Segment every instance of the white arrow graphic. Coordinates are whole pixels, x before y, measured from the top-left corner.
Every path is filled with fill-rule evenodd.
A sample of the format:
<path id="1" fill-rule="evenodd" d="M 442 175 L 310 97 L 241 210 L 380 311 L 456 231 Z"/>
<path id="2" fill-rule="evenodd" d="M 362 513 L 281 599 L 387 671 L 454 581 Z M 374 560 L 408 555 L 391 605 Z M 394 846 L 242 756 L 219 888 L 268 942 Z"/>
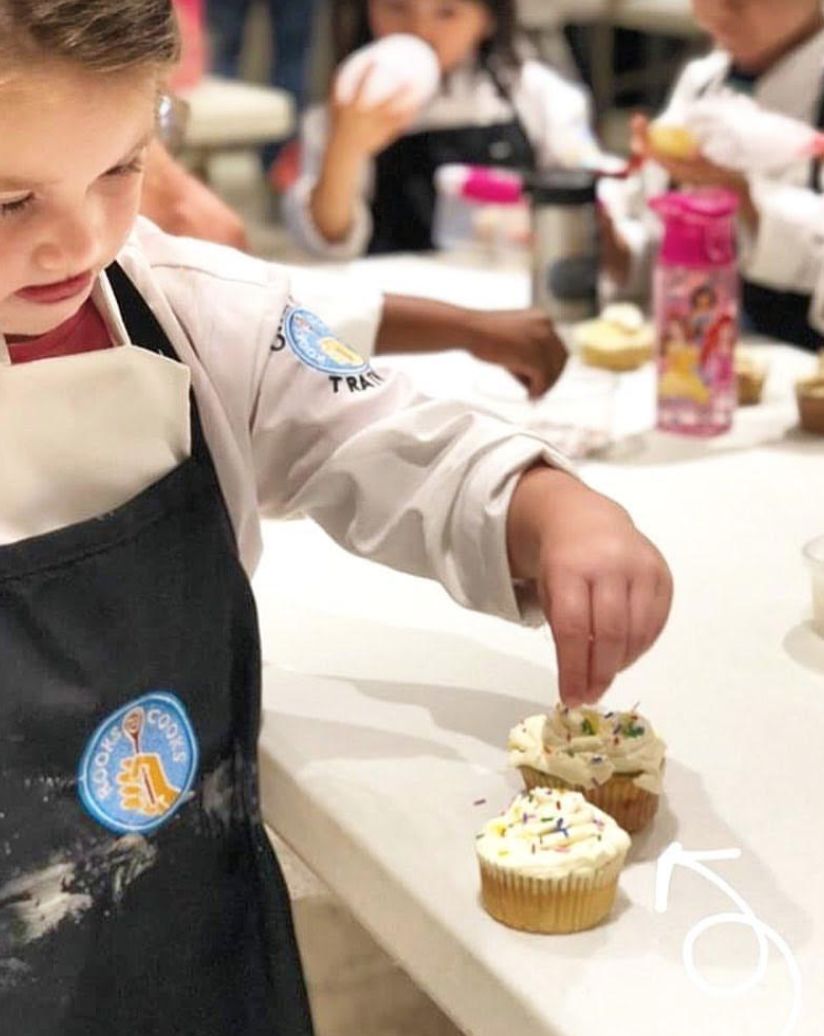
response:
<path id="1" fill-rule="evenodd" d="M 682 866 L 699 874 L 726 894 L 738 908 L 738 912 L 719 913 L 706 918 L 695 925 L 685 936 L 682 954 L 685 967 L 692 981 L 706 993 L 717 996 L 740 997 L 763 980 L 766 970 L 770 942 L 776 947 L 783 957 L 790 973 L 794 991 L 793 1006 L 779 1036 L 790 1036 L 799 1019 L 802 1000 L 802 982 L 799 967 L 788 945 L 778 933 L 758 919 L 744 899 L 725 881 L 701 861 L 738 859 L 742 853 L 737 849 L 702 851 L 688 851 L 678 842 L 673 842 L 659 857 L 656 874 L 655 909 L 660 913 L 667 911 L 672 874 L 676 866 Z M 758 961 L 751 975 L 742 982 L 726 986 L 715 985 L 706 981 L 695 965 L 694 948 L 696 942 L 707 930 L 722 924 L 735 924 L 751 927 L 758 943 Z"/>

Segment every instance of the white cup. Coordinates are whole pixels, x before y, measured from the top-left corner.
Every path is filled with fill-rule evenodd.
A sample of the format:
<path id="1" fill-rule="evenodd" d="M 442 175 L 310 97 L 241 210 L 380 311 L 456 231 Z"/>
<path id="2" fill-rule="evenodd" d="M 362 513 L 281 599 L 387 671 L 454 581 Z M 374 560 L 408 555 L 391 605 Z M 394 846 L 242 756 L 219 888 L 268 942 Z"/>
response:
<path id="1" fill-rule="evenodd" d="M 813 607 L 813 627 L 819 635 L 824 636 L 824 535 L 811 541 L 804 546 L 803 553 L 811 574 Z"/>

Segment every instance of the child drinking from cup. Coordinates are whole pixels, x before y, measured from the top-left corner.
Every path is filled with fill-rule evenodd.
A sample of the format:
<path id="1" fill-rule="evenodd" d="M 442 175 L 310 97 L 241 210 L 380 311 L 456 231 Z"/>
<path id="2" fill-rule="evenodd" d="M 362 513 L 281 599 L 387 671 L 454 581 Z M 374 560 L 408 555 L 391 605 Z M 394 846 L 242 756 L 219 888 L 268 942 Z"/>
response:
<path id="1" fill-rule="evenodd" d="M 302 174 L 287 195 L 285 215 L 298 241 L 317 255 L 342 258 L 359 255 L 431 249 L 436 188 L 433 176 L 439 167 L 451 163 L 505 167 L 526 170 L 560 164 L 574 164 L 596 148 L 587 123 L 587 101 L 583 92 L 540 63 L 520 58 L 515 40 L 515 0 L 333 0 L 333 25 L 339 63 L 368 42 L 407 34 L 419 38 L 434 50 L 441 78 L 440 88 L 422 110 L 410 102 L 409 89 L 404 87 L 375 103 L 370 102 L 370 78 L 378 70 L 367 68 L 352 98 L 341 99 L 334 90 L 328 105 L 308 112 L 302 132 Z"/>

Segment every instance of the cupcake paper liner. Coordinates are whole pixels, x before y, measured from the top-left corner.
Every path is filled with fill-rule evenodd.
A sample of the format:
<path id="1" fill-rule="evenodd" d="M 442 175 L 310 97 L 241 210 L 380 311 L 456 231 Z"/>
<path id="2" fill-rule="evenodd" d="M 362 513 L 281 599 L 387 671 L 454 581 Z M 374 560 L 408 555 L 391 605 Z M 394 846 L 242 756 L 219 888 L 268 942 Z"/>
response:
<path id="1" fill-rule="evenodd" d="M 536 787 L 554 787 L 580 791 L 590 803 L 607 813 L 626 831 L 631 834 L 639 831 L 651 821 L 658 808 L 660 797 L 635 785 L 633 775 L 623 774 L 614 775 L 602 785 L 595 785 L 591 788 L 569 784 L 561 779 L 527 766 L 520 766 L 520 770 L 527 790 Z"/>
<path id="2" fill-rule="evenodd" d="M 623 852 L 619 857 L 590 874 L 570 874 L 561 878 L 525 876 L 479 857 L 482 899 L 485 908 L 492 917 L 510 927 L 524 931 L 548 934 L 572 933 L 594 927 L 609 914 L 615 900 L 618 879 L 624 858 Z"/>

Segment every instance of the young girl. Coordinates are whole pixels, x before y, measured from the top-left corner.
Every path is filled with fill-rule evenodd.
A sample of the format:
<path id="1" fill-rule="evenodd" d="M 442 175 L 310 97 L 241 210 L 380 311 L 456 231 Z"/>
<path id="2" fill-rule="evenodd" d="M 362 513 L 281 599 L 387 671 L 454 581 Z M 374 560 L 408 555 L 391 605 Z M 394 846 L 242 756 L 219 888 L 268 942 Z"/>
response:
<path id="1" fill-rule="evenodd" d="M 29 1036 L 111 1036 L 112 1032 L 217 1036 L 303 1036 L 311 1025 L 282 879 L 260 823 L 255 759 L 261 682 L 258 634 L 248 575 L 260 551 L 259 513 L 306 512 L 354 551 L 410 571 L 437 576 L 461 602 L 515 620 L 531 599 L 548 614 L 557 643 L 561 693 L 570 702 L 595 701 L 616 673 L 652 644 L 666 617 L 672 588 L 664 561 L 620 508 L 578 482 L 544 443 L 453 403 L 422 400 L 401 379 L 381 379 L 291 295 L 283 270 L 217 246 L 171 238 L 136 216 L 160 82 L 178 51 L 170 0 L 0 0 L 0 472 L 0 739 L 0 1011 L 4 1031 Z"/>
<path id="2" fill-rule="evenodd" d="M 824 237 L 822 233 L 824 180 L 820 161 L 802 161 L 757 186 L 749 178 L 701 159 L 676 160 L 650 150 L 646 119 L 637 118 L 634 128 L 634 147 L 654 159 L 641 180 L 627 187 L 614 183 L 604 186 L 603 198 L 612 219 L 611 272 L 621 294 L 644 295 L 649 291 L 649 260 L 656 227 L 646 211 L 646 200 L 671 184 L 724 186 L 736 190 L 741 200 L 742 298 L 745 321 L 756 331 L 817 349 L 824 340 L 810 324 L 810 298 L 824 267 Z M 710 33 L 717 48 L 708 56 L 690 63 L 676 84 L 665 118 L 678 123 L 678 114 L 697 99 L 731 90 L 751 94 L 764 109 L 788 115 L 824 129 L 824 13 L 818 0 L 692 0 L 696 21 Z"/>
<path id="3" fill-rule="evenodd" d="M 454 162 L 530 169 L 569 161 L 574 153 L 594 147 L 587 122 L 587 102 L 581 91 L 538 62 L 519 60 L 514 44 L 515 0 L 335 0 L 332 7 L 338 61 L 369 41 L 398 33 L 415 34 L 434 48 L 443 76 L 441 91 L 417 117 L 403 108 L 399 97 L 371 106 L 364 101 L 368 75 L 349 104 L 331 100 L 329 108 L 309 111 L 303 126 L 302 174 L 286 197 L 286 218 L 298 241 L 317 254 L 339 257 L 433 248 L 432 229 L 435 198 L 434 172 L 441 165 Z"/>

